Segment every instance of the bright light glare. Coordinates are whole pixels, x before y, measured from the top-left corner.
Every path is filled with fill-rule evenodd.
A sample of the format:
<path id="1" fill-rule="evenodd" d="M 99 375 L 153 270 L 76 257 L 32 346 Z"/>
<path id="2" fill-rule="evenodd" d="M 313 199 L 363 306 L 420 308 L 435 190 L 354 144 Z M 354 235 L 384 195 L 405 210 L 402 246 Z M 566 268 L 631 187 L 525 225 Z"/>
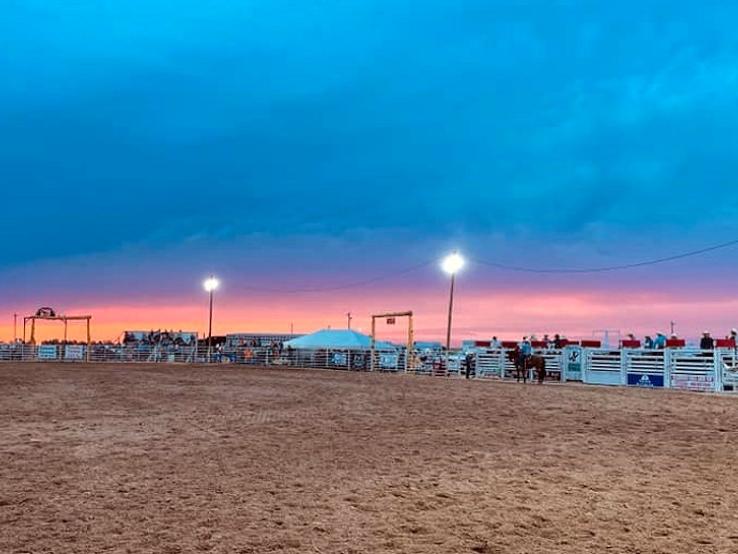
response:
<path id="1" fill-rule="evenodd" d="M 462 269 L 465 263 L 465 261 L 461 255 L 457 252 L 453 252 L 444 258 L 441 265 L 442 269 L 447 273 L 452 275 L 456 273 Z"/>
<path id="2" fill-rule="evenodd" d="M 219 281 L 216 277 L 211 276 L 203 282 L 203 286 L 206 292 L 211 292 L 217 289 L 219 285 Z"/>

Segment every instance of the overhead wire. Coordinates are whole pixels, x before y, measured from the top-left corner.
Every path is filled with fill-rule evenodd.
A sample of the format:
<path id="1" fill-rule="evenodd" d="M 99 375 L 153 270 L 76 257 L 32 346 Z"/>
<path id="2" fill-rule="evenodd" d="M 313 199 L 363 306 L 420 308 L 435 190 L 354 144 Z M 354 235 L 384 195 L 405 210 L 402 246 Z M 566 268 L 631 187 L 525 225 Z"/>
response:
<path id="1" fill-rule="evenodd" d="M 607 272 L 631 269 L 660 264 L 696 256 L 738 245 L 738 239 L 729 241 L 694 250 L 683 252 L 668 256 L 650 259 L 624 264 L 594 267 L 572 268 L 557 268 L 535 267 L 518 266 L 505 264 L 498 262 L 475 258 L 470 258 L 475 262 L 479 264 L 504 270 L 520 272 L 539 273 L 566 273 L 570 274 L 579 273 L 596 273 Z"/>
<path id="2" fill-rule="evenodd" d="M 732 247 L 738 245 L 738 239 L 737 239 L 671 255 L 622 264 L 606 266 L 570 268 L 538 267 L 512 265 L 474 257 L 469 258 L 472 262 L 501 270 L 541 274 L 578 274 L 612 272 L 650 266 L 702 255 L 707 253 Z M 312 293 L 329 292 L 362 287 L 408 274 L 428 266 L 439 261 L 433 258 L 420 263 L 366 279 L 334 285 L 312 287 L 290 288 L 278 288 L 255 286 L 242 286 L 244 290 L 285 294 Z"/>
<path id="3" fill-rule="evenodd" d="M 268 292 L 288 294 L 303 293 L 325 292 L 341 290 L 360 287 L 383 281 L 404 275 L 418 270 L 435 262 L 437 260 L 431 259 L 420 263 L 370 278 L 341 284 L 317 287 L 289 288 L 276 288 L 253 286 L 244 286 L 243 289 L 261 292 Z"/>

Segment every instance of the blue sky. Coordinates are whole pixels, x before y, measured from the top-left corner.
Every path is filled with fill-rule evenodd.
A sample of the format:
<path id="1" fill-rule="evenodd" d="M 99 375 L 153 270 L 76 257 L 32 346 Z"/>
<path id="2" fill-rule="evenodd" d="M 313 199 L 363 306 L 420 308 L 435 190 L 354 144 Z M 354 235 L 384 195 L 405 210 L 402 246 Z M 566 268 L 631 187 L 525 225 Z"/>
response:
<path id="1" fill-rule="evenodd" d="M 587 2 L 282 2 L 10 0 L 0 20 L 0 171 L 5 209 L 0 228 L 7 239 L 0 265 L 1 288 L 32 304 L 36 293 L 106 296 L 135 275 L 144 290 L 155 291 L 155 278 L 174 269 L 173 289 L 184 291 L 195 276 L 221 266 L 259 282 L 295 283 L 353 278 L 409 265 L 458 246 L 475 255 L 522 265 L 606 265 L 738 238 L 737 140 L 738 8 L 725 3 L 623 2 L 600 6 Z M 724 274 L 737 266 L 726 255 L 709 258 L 721 268 L 720 274 L 683 263 L 668 271 L 676 286 L 686 286 L 698 276 L 728 291 L 732 286 Z M 513 287 L 518 278 L 485 274 L 477 280 Z M 665 275 L 656 271 L 645 275 L 645 290 Z M 606 289 L 611 282 L 582 279 L 577 283 Z"/>

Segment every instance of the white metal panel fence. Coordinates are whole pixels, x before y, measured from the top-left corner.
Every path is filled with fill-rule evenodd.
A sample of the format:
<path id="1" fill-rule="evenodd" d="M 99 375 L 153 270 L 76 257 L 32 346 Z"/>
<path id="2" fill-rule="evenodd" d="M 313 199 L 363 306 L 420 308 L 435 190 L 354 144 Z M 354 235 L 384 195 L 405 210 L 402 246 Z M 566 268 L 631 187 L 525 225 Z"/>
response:
<path id="1" fill-rule="evenodd" d="M 87 361 L 101 363 L 226 363 L 265 367 L 290 367 L 360 371 L 378 371 L 401 372 L 439 376 L 465 376 L 468 363 L 470 376 L 480 379 L 514 379 L 514 364 L 508 357 L 509 350 L 482 348 L 464 351 L 412 351 L 409 356 L 403 348 L 372 352 L 366 349 L 324 349 L 302 350 L 280 348 L 275 346 L 231 349 L 209 348 L 205 345 L 94 344 L 90 347 L 78 344 L 0 344 L 0 362 L 57 362 L 80 363 Z M 579 380 L 589 384 L 671 388 L 694 391 L 738 391 L 738 353 L 733 349 L 706 350 L 682 349 L 651 350 L 586 348 L 575 347 L 562 350 L 539 350 L 534 353 L 545 358 L 549 380 Z"/>

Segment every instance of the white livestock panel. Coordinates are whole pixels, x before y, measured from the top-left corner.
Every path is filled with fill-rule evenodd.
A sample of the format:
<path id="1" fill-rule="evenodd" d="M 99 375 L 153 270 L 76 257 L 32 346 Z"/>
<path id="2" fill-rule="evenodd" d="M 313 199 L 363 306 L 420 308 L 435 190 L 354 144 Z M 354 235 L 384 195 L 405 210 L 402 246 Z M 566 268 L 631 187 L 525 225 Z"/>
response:
<path id="1" fill-rule="evenodd" d="M 14 359 L 14 350 L 12 346 L 8 345 L 0 344 L 0 361 L 10 361 Z"/>
<path id="2" fill-rule="evenodd" d="M 476 357 L 476 364 L 475 373 L 477 378 L 500 378 L 502 375 L 502 370 L 504 362 L 504 358 L 503 351 L 499 349 L 488 349 L 477 352 Z"/>
<path id="3" fill-rule="evenodd" d="M 684 390 L 699 391 L 714 391 L 718 389 L 718 381 L 716 373 L 716 352 L 711 350 L 704 351 L 675 351 L 669 352 L 668 361 L 669 365 L 668 372 L 671 387 Z"/>
<path id="4" fill-rule="evenodd" d="M 666 368 L 664 350 L 635 350 L 631 351 L 624 351 L 625 360 L 626 384 L 628 385 L 652 388 L 653 387 L 663 387 L 668 384 L 665 378 Z"/>
<path id="5" fill-rule="evenodd" d="M 722 382 L 720 389 L 732 392 L 738 393 L 738 356 L 733 348 L 729 350 L 721 350 L 717 352 L 718 360 L 718 366 L 720 369 L 721 373 L 720 377 Z"/>
<path id="6" fill-rule="evenodd" d="M 440 357 L 443 355 L 439 352 L 427 351 L 423 351 L 415 350 L 415 369 L 414 373 L 421 375 L 432 375 L 435 367 L 440 363 Z"/>
<path id="7" fill-rule="evenodd" d="M 510 360 L 508 353 L 512 351 L 508 349 L 502 349 L 501 352 L 503 368 L 503 378 L 516 378 L 516 369 L 514 361 Z"/>
<path id="8" fill-rule="evenodd" d="M 622 352 L 621 350 L 604 349 L 586 349 L 585 353 L 584 374 L 584 382 L 589 384 L 610 385 L 620 385 L 624 384 L 624 378 Z"/>

